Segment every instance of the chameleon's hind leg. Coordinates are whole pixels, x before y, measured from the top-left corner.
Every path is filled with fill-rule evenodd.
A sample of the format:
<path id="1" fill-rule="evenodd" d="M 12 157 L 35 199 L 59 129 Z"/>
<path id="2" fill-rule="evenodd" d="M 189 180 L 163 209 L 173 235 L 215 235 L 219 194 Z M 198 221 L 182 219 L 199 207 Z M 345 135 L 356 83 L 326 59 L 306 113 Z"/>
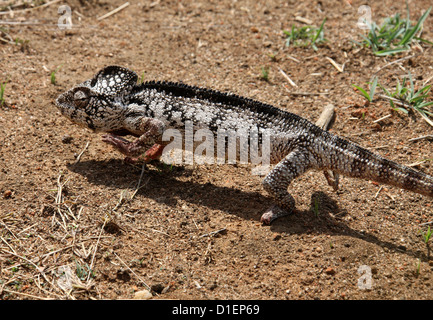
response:
<path id="1" fill-rule="evenodd" d="M 339 187 L 339 174 L 333 171 L 324 170 L 324 175 L 328 183 L 334 190 L 335 191 L 337 191 Z"/>
<path id="2" fill-rule="evenodd" d="M 284 159 L 279 162 L 271 172 L 267 175 L 263 181 L 263 185 L 265 189 L 275 200 L 276 204 L 270 208 L 262 215 L 261 220 L 264 224 L 269 224 L 274 220 L 278 218 L 292 213 L 295 206 L 295 199 L 288 193 L 287 189 L 291 181 L 305 172 L 311 167 L 308 150 L 301 148 L 300 149 L 296 149 L 289 153 Z"/>

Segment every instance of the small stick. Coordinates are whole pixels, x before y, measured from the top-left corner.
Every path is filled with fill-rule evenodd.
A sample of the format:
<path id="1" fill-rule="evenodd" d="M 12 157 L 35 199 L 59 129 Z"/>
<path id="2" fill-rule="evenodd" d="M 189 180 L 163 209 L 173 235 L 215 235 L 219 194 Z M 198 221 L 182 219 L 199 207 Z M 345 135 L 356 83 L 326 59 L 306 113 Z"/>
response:
<path id="1" fill-rule="evenodd" d="M 373 73 L 376 74 L 385 68 L 392 65 L 403 61 L 406 60 L 410 59 L 417 56 L 418 55 L 413 55 L 409 56 L 399 59 L 396 60 L 388 63 L 382 67 L 377 70 L 377 71 Z"/>
<path id="2" fill-rule="evenodd" d="M 405 165 L 409 167 L 414 167 L 419 165 L 427 161 L 428 160 L 422 160 L 409 164 Z"/>
<path id="3" fill-rule="evenodd" d="M 58 249 L 54 251 L 49 252 L 41 256 L 41 258 L 42 260 L 51 255 L 74 247 L 80 244 L 83 244 L 84 242 L 96 239 L 98 239 L 99 237 L 94 236 L 90 237 L 90 238 L 82 240 L 78 243 L 75 243 L 62 248 Z M 112 236 L 101 236 L 100 238 L 106 238 L 110 238 Z"/>
<path id="4" fill-rule="evenodd" d="M 332 126 L 335 119 L 335 109 L 333 105 L 331 104 L 326 104 L 319 118 L 316 122 L 315 124 L 324 130 L 329 130 Z M 339 174 L 331 170 L 324 170 L 323 172 L 328 183 L 334 190 L 335 191 L 337 191 L 339 186 Z"/>
<path id="5" fill-rule="evenodd" d="M 433 139 L 433 135 L 426 135 L 419 137 L 410 139 L 407 141 L 411 142 L 416 141 L 423 139 Z"/>
<path id="6" fill-rule="evenodd" d="M 37 266 L 34 262 L 28 259 L 17 254 L 6 250 L 2 248 L 0 248 L 4 253 L 9 254 L 21 259 L 34 266 L 38 271 L 42 273 L 43 272 L 41 267 Z"/>
<path id="7" fill-rule="evenodd" d="M 149 286 L 129 267 L 117 254 L 113 252 L 113 253 L 120 262 L 132 273 L 144 284 L 149 291 L 151 290 L 150 286 Z"/>
<path id="8" fill-rule="evenodd" d="M 300 61 L 296 58 L 292 56 L 288 55 L 287 57 L 292 60 L 298 63 L 300 63 Z"/>
<path id="9" fill-rule="evenodd" d="M 142 166 L 142 169 L 140 177 L 136 188 L 130 199 L 131 201 L 134 198 L 139 189 L 140 189 L 145 186 L 146 186 L 150 179 L 150 176 L 147 180 L 146 183 L 142 186 L 140 186 L 146 166 L 146 164 L 145 162 Z"/>
<path id="10" fill-rule="evenodd" d="M 13 291 L 8 289 L 4 289 L 4 287 L 1 291 L 7 292 L 13 294 L 21 295 L 36 299 L 45 300 L 54 300 L 54 298 L 47 298 L 33 295 L 21 292 Z"/>
<path id="11" fill-rule="evenodd" d="M 226 228 L 222 228 L 224 229 L 217 230 L 206 234 L 201 235 L 199 238 L 205 237 L 207 236 L 211 236 L 216 234 L 222 232 L 226 231 Z"/>
<path id="12" fill-rule="evenodd" d="M 395 98 L 380 94 L 378 96 L 381 98 L 391 100 L 396 104 L 399 105 L 406 107 L 410 107 L 410 104 L 402 102 L 402 101 Z"/>
<path id="13" fill-rule="evenodd" d="M 102 16 L 97 18 L 98 21 L 100 21 L 118 12 L 122 10 L 128 6 L 129 6 L 129 2 L 127 2 L 125 3 L 119 7 L 113 10 Z"/>
<path id="14" fill-rule="evenodd" d="M 389 114 L 385 116 L 374 121 L 372 122 L 375 123 L 376 123 L 388 118 L 392 116 L 393 115 Z"/>
<path id="15" fill-rule="evenodd" d="M 298 86 L 289 78 L 289 76 L 280 68 L 278 68 L 279 71 L 285 78 L 289 83 L 291 86 L 296 87 Z"/>
<path id="16" fill-rule="evenodd" d="M 329 57 L 324 57 L 338 70 L 341 74 L 344 70 L 344 64 L 341 66 L 336 63 L 333 59 Z"/>
<path id="17" fill-rule="evenodd" d="M 325 95 L 329 95 L 329 93 L 323 93 L 317 92 L 319 93 L 311 92 L 291 92 L 288 88 L 283 85 L 283 87 L 287 90 L 288 94 L 298 96 L 312 96 Z"/>
<path id="18" fill-rule="evenodd" d="M 433 224 L 433 221 L 428 221 L 430 222 L 427 222 L 419 224 L 419 226 L 428 225 L 429 224 Z"/>
<path id="19" fill-rule="evenodd" d="M 332 121 L 333 121 L 335 117 L 334 106 L 331 104 L 326 104 L 319 118 L 316 122 L 315 124 L 320 127 L 324 130 L 328 130 L 332 125 Z"/>
<path id="20" fill-rule="evenodd" d="M 423 83 L 423 87 L 426 86 L 426 85 L 429 81 L 433 79 L 433 76 L 430 77 Z"/>
<path id="21" fill-rule="evenodd" d="M 42 5 L 32 8 L 23 9 L 19 10 L 11 10 L 6 12 L 0 12 L 0 15 L 12 14 L 19 13 L 23 13 L 25 12 L 34 10 L 49 6 L 50 5 L 62 1 L 60 0 L 54 0 L 49 2 L 48 2 Z"/>
<path id="22" fill-rule="evenodd" d="M 107 220 L 105 219 L 104 218 L 104 222 L 102 226 L 98 237 L 97 242 L 95 246 L 95 250 L 94 250 L 91 262 L 89 269 L 90 270 L 94 269 L 93 268 L 93 266 L 94 260 L 99 243 L 102 233 L 103 230 L 106 224 Z M 88 282 L 90 278 L 91 272 L 89 272 L 87 276 L 86 282 Z"/>
<path id="23" fill-rule="evenodd" d="M 78 155 L 75 162 L 74 161 L 74 165 L 78 164 L 80 161 L 81 157 L 88 147 L 90 143 L 88 140 L 85 146 L 82 150 Z"/>
<path id="24" fill-rule="evenodd" d="M 374 197 L 375 200 L 383 188 L 383 186 L 380 186 L 380 187 L 376 193 Z"/>
<path id="25" fill-rule="evenodd" d="M 11 247 L 5 239 L 2 239 L 4 238 L 0 236 L 0 238 L 12 251 L 16 254 L 15 250 Z"/>
<path id="26" fill-rule="evenodd" d="M 295 17 L 295 21 L 296 21 L 309 25 L 311 25 L 313 23 L 311 19 L 310 21 L 310 19 L 299 16 L 297 16 Z"/>

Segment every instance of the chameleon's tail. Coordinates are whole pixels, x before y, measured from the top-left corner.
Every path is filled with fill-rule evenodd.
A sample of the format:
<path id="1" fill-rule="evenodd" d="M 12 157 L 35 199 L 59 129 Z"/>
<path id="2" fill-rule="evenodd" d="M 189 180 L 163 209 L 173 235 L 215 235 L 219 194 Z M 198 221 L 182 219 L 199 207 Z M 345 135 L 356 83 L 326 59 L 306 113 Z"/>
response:
<path id="1" fill-rule="evenodd" d="M 431 197 L 433 197 L 433 177 L 409 167 L 401 165 L 369 151 L 360 146 L 333 135 L 334 144 L 330 151 L 332 155 L 326 166 L 332 170 L 347 176 L 376 181 L 376 182 L 394 186 Z"/>

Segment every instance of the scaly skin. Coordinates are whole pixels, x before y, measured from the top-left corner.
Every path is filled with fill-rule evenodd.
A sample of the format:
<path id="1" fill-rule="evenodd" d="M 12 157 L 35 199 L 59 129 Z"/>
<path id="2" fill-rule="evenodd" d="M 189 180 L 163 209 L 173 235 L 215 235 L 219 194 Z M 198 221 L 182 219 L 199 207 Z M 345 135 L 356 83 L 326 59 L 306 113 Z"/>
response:
<path id="1" fill-rule="evenodd" d="M 78 85 L 59 96 L 56 103 L 61 112 L 73 122 L 87 127 L 97 132 L 106 132 L 102 139 L 130 158 L 136 158 L 145 153 L 145 159 L 159 158 L 166 143 L 162 138 L 163 132 L 168 129 L 184 130 L 187 122 L 192 123 L 194 129 L 208 128 L 216 135 L 220 130 L 233 131 L 243 130 L 250 136 L 255 129 L 263 137 L 264 132 L 270 133 L 270 162 L 276 165 L 264 179 L 263 184 L 265 189 L 277 203 L 262 215 L 261 222 L 268 224 L 278 217 L 289 214 L 295 207 L 294 198 L 286 191 L 292 180 L 311 169 L 324 171 L 329 170 L 352 177 L 372 180 L 433 197 L 433 178 L 423 173 L 398 164 L 373 153 L 357 145 L 323 130 L 306 120 L 296 115 L 263 103 L 231 94 L 170 82 L 149 82 L 137 84 L 138 75 L 124 67 L 110 66 L 103 69 L 92 78 Z M 131 142 L 119 136 L 128 134 L 138 138 Z M 330 185 L 332 180 L 325 174 Z"/>

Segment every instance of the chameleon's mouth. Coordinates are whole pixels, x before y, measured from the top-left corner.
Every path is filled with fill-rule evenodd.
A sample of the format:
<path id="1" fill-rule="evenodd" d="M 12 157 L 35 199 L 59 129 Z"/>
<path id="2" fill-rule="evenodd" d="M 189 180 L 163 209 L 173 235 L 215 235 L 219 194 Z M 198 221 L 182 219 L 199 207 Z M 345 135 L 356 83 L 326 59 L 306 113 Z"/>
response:
<path id="1" fill-rule="evenodd" d="M 67 92 L 57 96 L 59 97 L 55 100 L 55 104 L 59 110 L 60 110 L 63 115 L 68 115 L 68 112 L 66 112 L 67 109 L 71 109 L 69 106 L 70 97 L 69 98 L 67 97 L 71 95 Z"/>

